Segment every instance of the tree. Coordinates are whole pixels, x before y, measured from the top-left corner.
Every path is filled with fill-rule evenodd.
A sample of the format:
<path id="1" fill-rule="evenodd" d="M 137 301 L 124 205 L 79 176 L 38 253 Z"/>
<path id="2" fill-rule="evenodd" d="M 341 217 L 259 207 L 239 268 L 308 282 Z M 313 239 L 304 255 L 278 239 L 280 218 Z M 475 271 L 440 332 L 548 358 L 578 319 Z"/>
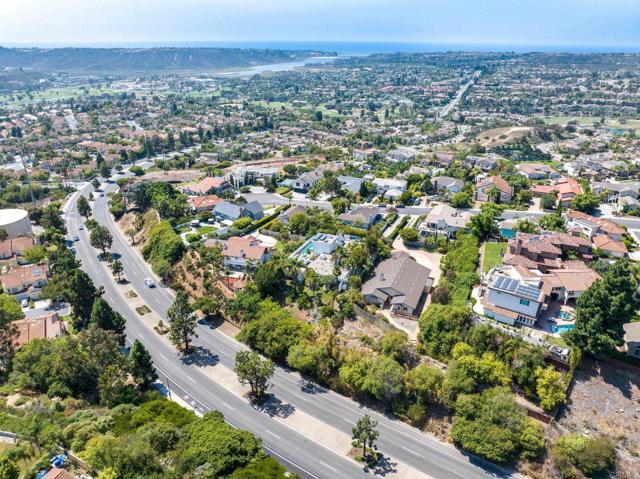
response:
<path id="1" fill-rule="evenodd" d="M 481 241 L 486 240 L 491 237 L 498 234 L 499 230 L 496 224 L 497 211 L 490 209 L 483 210 L 478 214 L 471 217 L 470 226 L 471 233 Z"/>
<path id="2" fill-rule="evenodd" d="M 172 342 L 176 347 L 182 346 L 183 351 L 189 351 L 191 337 L 196 336 L 196 319 L 193 313 L 193 309 L 189 303 L 187 295 L 182 291 L 178 291 L 174 302 L 167 312 L 169 323 L 169 335 Z"/>
<path id="3" fill-rule="evenodd" d="M 566 402 L 567 386 L 567 382 L 563 375 L 552 367 L 544 368 L 540 367 L 535 371 L 536 381 L 536 391 L 540 401 L 540 406 L 547 411 L 552 411 L 557 407 Z"/>
<path id="4" fill-rule="evenodd" d="M 623 325 L 633 319 L 637 303 L 635 296 L 637 282 L 630 263 L 626 260 L 618 260 L 604 275 L 603 279 L 595 281 L 580 297 L 577 302 L 575 328 L 565 334 L 566 339 L 575 346 L 588 353 L 597 356 L 606 356 L 612 354 L 618 346 L 622 345 L 624 334 Z"/>
<path id="5" fill-rule="evenodd" d="M 423 364 L 419 364 L 416 368 L 412 369 L 407 373 L 406 382 L 407 391 L 417 399 L 418 403 L 423 405 L 428 404 L 435 404 L 439 402 L 442 397 L 445 377 L 443 373 L 437 368 Z"/>
<path id="6" fill-rule="evenodd" d="M 90 235 L 90 242 L 93 247 L 101 250 L 104 257 L 107 253 L 111 247 L 113 240 L 112 236 L 107 227 L 102 225 L 98 225 L 92 229 Z"/>
<path id="7" fill-rule="evenodd" d="M 5 456 L 0 457 L 0 479 L 18 479 L 20 471 L 14 461 Z"/>
<path id="8" fill-rule="evenodd" d="M 223 415 L 217 411 L 206 413 L 203 418 L 193 422 L 184 428 L 181 439 L 185 447 L 182 453 L 181 461 L 186 469 L 197 471 L 196 475 L 186 474 L 191 477 L 204 479 L 236 477 L 232 474 L 235 470 L 245 466 L 258 456 L 261 450 L 261 440 L 246 431 L 235 429 L 225 422 Z M 149 474 L 143 477 L 154 477 Z"/>
<path id="9" fill-rule="evenodd" d="M 516 226 L 516 231 L 526 233 L 532 234 L 536 233 L 537 229 L 537 227 L 533 222 L 526 218 L 525 219 L 519 220 L 517 221 Z"/>
<path id="10" fill-rule="evenodd" d="M 94 300 L 91 312 L 90 323 L 102 329 L 109 331 L 113 331 L 119 338 L 122 346 L 124 344 L 124 332 L 126 324 L 126 321 L 121 314 L 113 310 L 109 304 L 104 300 L 99 297 Z"/>
<path id="11" fill-rule="evenodd" d="M 405 242 L 413 242 L 413 243 L 417 242 L 419 238 L 418 234 L 416 230 L 412 228 L 404 228 L 400 233 L 400 235 Z"/>
<path id="12" fill-rule="evenodd" d="M 29 263 L 33 264 L 37 264 L 44 260 L 46 256 L 46 248 L 42 245 L 34 245 L 30 247 L 25 249 L 23 253 L 23 258 Z"/>
<path id="13" fill-rule="evenodd" d="M 340 378 L 357 392 L 367 394 L 383 402 L 387 402 L 399 396 L 402 392 L 404 384 L 404 372 L 401 366 L 394 360 L 385 356 L 377 356 L 373 358 L 367 357 L 360 357 L 349 359 L 343 364 L 339 371 Z"/>
<path id="14" fill-rule="evenodd" d="M 555 209 L 556 205 L 556 194 L 552 192 L 553 193 L 547 193 L 542 196 L 540 202 L 540 207 L 544 210 L 550 210 Z"/>
<path id="15" fill-rule="evenodd" d="M 374 420 L 368 415 L 366 415 L 358 420 L 354 428 L 352 428 L 352 445 L 357 448 L 362 448 L 363 453 L 363 457 L 367 457 L 367 449 L 375 449 L 376 445 L 375 443 L 379 436 L 377 429 L 378 422 Z"/>
<path id="16" fill-rule="evenodd" d="M 111 266 L 112 272 L 117 277 L 117 281 L 120 282 L 121 280 L 121 276 L 124 270 L 123 266 L 120 260 L 117 259 L 112 262 Z"/>
<path id="17" fill-rule="evenodd" d="M 3 241 L 7 239 L 8 238 L 8 234 L 6 230 L 1 228 L 0 229 L 0 241 Z"/>
<path id="18" fill-rule="evenodd" d="M 451 198 L 451 205 L 455 208 L 469 208 L 472 206 L 472 202 L 473 198 L 471 193 L 464 190 L 454 194 Z"/>
<path id="19" fill-rule="evenodd" d="M 88 201 L 86 197 L 82 195 L 80 195 L 77 201 L 77 207 L 78 213 L 82 216 L 88 219 L 91 215 L 91 208 Z"/>
<path id="20" fill-rule="evenodd" d="M 446 360 L 455 344 L 462 340 L 463 333 L 471 317 L 471 313 L 468 307 L 460 306 L 431 304 L 419 319 L 419 327 L 420 329 L 419 338 L 425 348 L 427 354 L 433 357 Z"/>
<path id="21" fill-rule="evenodd" d="M 590 438 L 573 433 L 570 433 L 558 439 L 551 449 L 551 454 L 554 460 L 555 465 L 559 470 L 561 477 L 568 479 L 578 477 L 575 470 L 578 469 L 585 477 L 590 477 L 611 469 L 615 466 L 617 458 L 615 445 L 611 439 L 603 436 Z"/>
<path id="22" fill-rule="evenodd" d="M 558 212 L 544 215 L 540 218 L 539 223 L 540 227 L 548 231 L 566 231 L 564 217 Z"/>
<path id="23" fill-rule="evenodd" d="M 241 384 L 250 386 L 251 392 L 254 397 L 259 400 L 264 397 L 269 386 L 269 382 L 275 371 L 275 364 L 269 359 L 261 359 L 258 353 L 251 351 L 241 351 L 236 354 L 234 370 Z"/>
<path id="24" fill-rule="evenodd" d="M 137 339 L 133 343 L 129 356 L 129 370 L 136 384 L 142 388 L 146 388 L 158 378 L 151 356 L 143 344 Z"/>
<path id="25" fill-rule="evenodd" d="M 511 461 L 519 455 L 531 457 L 540 453 L 541 449 L 536 449 L 540 444 L 544 445 L 544 431 L 540 428 L 532 427 L 529 423 L 533 421 L 527 417 L 524 408 L 517 404 L 513 395 L 506 387 L 495 387 L 484 391 L 480 394 L 462 394 L 456 401 L 454 418 L 451 432 L 451 436 L 457 444 L 466 450 L 495 462 L 504 463 Z"/>
<path id="26" fill-rule="evenodd" d="M 592 193 L 580 193 L 573 198 L 572 203 L 573 208 L 579 211 L 587 213 L 592 213 L 598 207 L 600 203 L 597 197 Z"/>

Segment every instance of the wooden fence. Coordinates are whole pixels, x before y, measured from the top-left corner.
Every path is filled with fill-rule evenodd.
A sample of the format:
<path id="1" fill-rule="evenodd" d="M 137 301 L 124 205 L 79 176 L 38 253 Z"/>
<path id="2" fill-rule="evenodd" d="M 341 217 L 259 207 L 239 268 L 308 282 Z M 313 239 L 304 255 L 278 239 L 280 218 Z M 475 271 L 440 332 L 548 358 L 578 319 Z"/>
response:
<path id="1" fill-rule="evenodd" d="M 375 325 L 376 326 L 385 331 L 395 331 L 399 329 L 394 326 L 385 320 L 386 319 L 378 315 L 372 314 L 356 305 L 354 305 L 354 310 L 357 316 L 361 319 Z"/>

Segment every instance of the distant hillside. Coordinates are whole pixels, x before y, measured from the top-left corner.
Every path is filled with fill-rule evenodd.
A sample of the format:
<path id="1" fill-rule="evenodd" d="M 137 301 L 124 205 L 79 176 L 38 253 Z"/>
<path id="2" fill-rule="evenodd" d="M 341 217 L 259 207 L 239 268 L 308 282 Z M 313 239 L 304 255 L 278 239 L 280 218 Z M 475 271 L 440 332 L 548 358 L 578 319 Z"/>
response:
<path id="1" fill-rule="evenodd" d="M 243 49 L 221 48 L 56 48 L 52 49 L 32 48 L 0 48 L 0 67 L 27 68 L 44 71 L 124 72 L 149 72 L 203 70 L 215 70 L 264 64 L 299 61 L 324 53 L 304 50 Z"/>

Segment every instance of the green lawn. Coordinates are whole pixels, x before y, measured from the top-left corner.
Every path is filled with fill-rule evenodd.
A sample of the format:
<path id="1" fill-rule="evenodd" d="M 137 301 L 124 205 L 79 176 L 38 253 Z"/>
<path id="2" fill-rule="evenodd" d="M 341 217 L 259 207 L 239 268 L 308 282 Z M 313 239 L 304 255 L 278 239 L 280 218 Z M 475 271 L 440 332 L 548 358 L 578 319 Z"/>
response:
<path id="1" fill-rule="evenodd" d="M 498 266 L 502 264 L 502 255 L 506 249 L 507 243 L 503 242 L 493 243 L 487 242 L 485 244 L 484 257 L 483 255 L 482 268 L 483 272 L 487 272 L 492 268 Z"/>

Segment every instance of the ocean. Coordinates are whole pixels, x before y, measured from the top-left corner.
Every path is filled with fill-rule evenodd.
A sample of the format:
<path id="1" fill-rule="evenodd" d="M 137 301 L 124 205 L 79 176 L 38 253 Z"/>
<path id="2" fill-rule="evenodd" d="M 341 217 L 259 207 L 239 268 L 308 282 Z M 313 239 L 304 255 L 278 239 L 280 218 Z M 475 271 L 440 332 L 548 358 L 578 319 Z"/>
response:
<path id="1" fill-rule="evenodd" d="M 52 43 L 32 44 L 17 44 L 4 43 L 8 47 L 42 47 L 46 48 L 69 47 L 114 48 L 190 47 L 248 48 L 298 50 L 314 50 L 328 52 L 335 52 L 345 55 L 360 55 L 382 53 L 404 52 L 409 53 L 463 51 L 488 52 L 513 52 L 517 53 L 534 52 L 604 53 L 640 53 L 640 46 L 597 46 L 575 45 L 510 45 L 488 44 L 397 42 L 296 41 L 205 41 L 169 42 L 133 42 L 56 44 Z"/>

